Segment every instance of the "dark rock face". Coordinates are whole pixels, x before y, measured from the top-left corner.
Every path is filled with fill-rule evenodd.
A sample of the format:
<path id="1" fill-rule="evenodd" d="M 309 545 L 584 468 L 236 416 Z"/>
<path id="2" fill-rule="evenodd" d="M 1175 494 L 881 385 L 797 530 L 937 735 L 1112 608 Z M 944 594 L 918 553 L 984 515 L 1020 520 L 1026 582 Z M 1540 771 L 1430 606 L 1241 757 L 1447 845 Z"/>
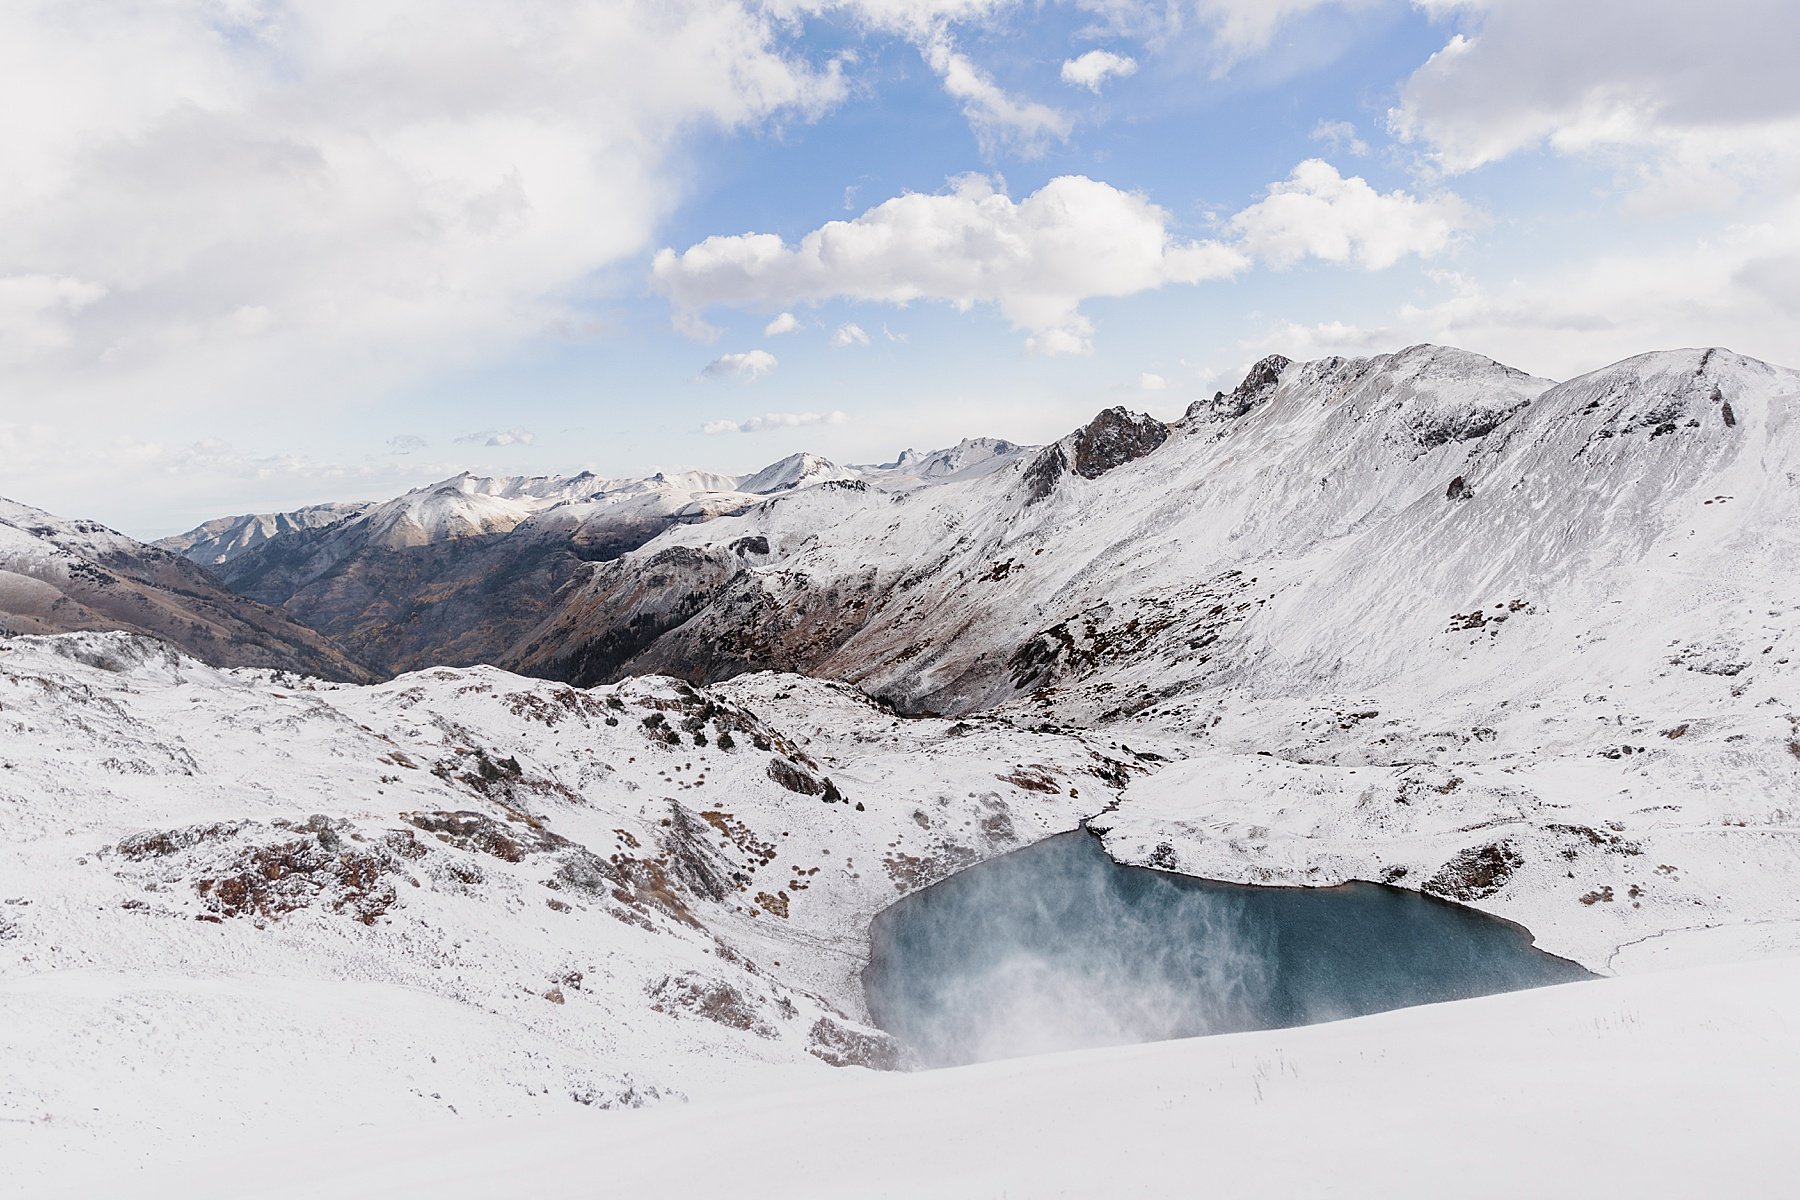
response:
<path id="1" fill-rule="evenodd" d="M 821 795 L 825 786 L 801 767 L 785 759 L 777 757 L 770 760 L 766 771 L 772 780 L 788 791 L 805 795 Z"/>
<path id="2" fill-rule="evenodd" d="M 1085 478 L 1093 479 L 1127 462 L 1144 457 L 1167 441 L 1168 427 L 1146 414 L 1131 413 L 1120 405 L 1100 412 L 1086 427 L 1044 449 L 1023 473 L 1027 488 L 1026 504 L 1032 504 L 1049 496 L 1063 476 L 1071 471 Z"/>
<path id="3" fill-rule="evenodd" d="M 1122 407 L 1115 407 L 1104 411 L 1074 436 L 1072 469 L 1083 478 L 1093 479 L 1127 462 L 1144 457 L 1162 445 L 1168 437 L 1168 429 L 1162 422 L 1145 414 L 1134 414 Z"/>
<path id="4" fill-rule="evenodd" d="M 1057 443 L 1046 448 L 1026 469 L 1024 476 L 1027 487 L 1027 505 L 1048 497 L 1054 489 L 1057 482 L 1068 470 L 1068 460 L 1061 444 Z"/>
<path id="5" fill-rule="evenodd" d="M 1451 480 L 1446 491 L 1446 500 L 1457 501 L 1472 499 L 1474 494 L 1473 490 L 1468 485 L 1463 476 L 1459 475 Z"/>
<path id="6" fill-rule="evenodd" d="M 492 662 L 545 615 L 551 598 L 590 562 L 607 562 L 642 545 L 671 525 L 671 521 L 615 522 L 561 536 L 535 536 L 529 525 L 511 533 L 461 537 L 418 546 L 392 548 L 369 543 L 350 523 L 272 539 L 212 570 L 234 592 L 280 608 L 296 621 L 324 635 L 385 676 L 430 665 Z"/>
<path id="7" fill-rule="evenodd" d="M 1495 407 L 1478 405 L 1453 413 L 1418 414 L 1408 422 L 1410 432 L 1422 448 L 1430 449 L 1453 442 L 1467 441 L 1482 437 L 1492 432 L 1514 414 L 1527 406 L 1529 401 Z"/>
<path id="8" fill-rule="evenodd" d="M 1190 418 L 1207 415 L 1222 419 L 1238 419 L 1265 401 L 1278 385 L 1282 374 L 1291 363 L 1285 356 L 1271 355 L 1261 360 L 1251 368 L 1242 382 L 1229 394 L 1217 392 L 1211 401 L 1195 401 L 1188 409 L 1186 415 Z"/>

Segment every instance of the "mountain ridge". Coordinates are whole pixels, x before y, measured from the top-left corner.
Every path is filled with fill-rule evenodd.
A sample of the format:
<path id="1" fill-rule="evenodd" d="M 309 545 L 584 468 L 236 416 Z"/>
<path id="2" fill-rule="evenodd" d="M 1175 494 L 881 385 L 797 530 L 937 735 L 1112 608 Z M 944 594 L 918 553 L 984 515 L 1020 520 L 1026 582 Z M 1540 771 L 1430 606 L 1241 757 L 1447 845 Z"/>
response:
<path id="1" fill-rule="evenodd" d="M 944 485 L 979 476 L 1026 450 L 1002 439 L 973 439 L 942 451 L 881 465 L 841 467 L 817 455 L 795 454 L 746 475 L 724 476 L 701 471 L 659 472 L 643 478 L 605 479 L 594 475 L 487 477 L 465 472 L 383 502 L 343 509 L 341 519 L 304 521 L 295 514 L 222 520 L 161 543 L 173 549 L 189 547 L 231 590 L 282 609 L 381 672 L 391 673 L 431 665 L 494 662 L 541 616 L 549 600 L 585 563 L 618 557 L 677 525 L 704 521 L 752 507 L 769 497 L 830 483 L 866 483 L 897 490 Z M 227 555 L 216 550 L 221 543 L 240 547 Z"/>
<path id="2" fill-rule="evenodd" d="M 344 680 L 368 680 L 372 674 L 337 649 L 330 641 L 280 611 L 226 591 L 206 571 L 178 554 L 137 541 L 95 521 L 65 519 L 0 497 L 0 632 L 7 636 L 119 629 L 161 638 L 199 658 L 223 666 L 261 666 Z"/>

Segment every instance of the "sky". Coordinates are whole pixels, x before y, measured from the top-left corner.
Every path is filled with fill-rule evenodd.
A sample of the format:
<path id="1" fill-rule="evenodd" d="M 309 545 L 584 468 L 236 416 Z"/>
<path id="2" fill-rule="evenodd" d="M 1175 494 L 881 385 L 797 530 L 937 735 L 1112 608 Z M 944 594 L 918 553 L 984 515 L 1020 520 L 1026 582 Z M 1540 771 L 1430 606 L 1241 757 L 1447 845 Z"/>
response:
<path id="1" fill-rule="evenodd" d="M 814 0 L 15 0 L 0 8 L 0 496 L 154 537 L 221 515 L 386 496 L 457 473 L 632 476 L 685 467 L 744 473 L 802 448 L 845 462 L 878 462 L 978 435 L 1047 442 L 1115 403 L 1171 419 L 1270 352 L 1301 359 L 1450 343 L 1559 380 L 1647 350 L 1713 344 L 1800 366 L 1800 90 L 1791 82 L 1800 6 L 1778 0 Z"/>

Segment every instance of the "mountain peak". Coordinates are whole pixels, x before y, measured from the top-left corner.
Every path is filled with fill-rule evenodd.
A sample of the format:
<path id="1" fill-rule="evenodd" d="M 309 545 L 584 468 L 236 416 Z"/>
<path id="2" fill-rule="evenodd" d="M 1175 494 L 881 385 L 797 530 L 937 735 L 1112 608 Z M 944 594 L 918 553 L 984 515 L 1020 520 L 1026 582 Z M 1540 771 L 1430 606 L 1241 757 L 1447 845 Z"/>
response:
<path id="1" fill-rule="evenodd" d="M 1028 504 L 1048 496 L 1064 473 L 1072 473 L 1087 479 L 1095 479 L 1123 464 L 1145 456 L 1160 447 L 1169 437 L 1168 425 L 1150 415 L 1132 412 L 1123 406 L 1114 406 L 1100 412 L 1086 425 L 1048 447 L 1025 470 L 1030 486 Z"/>
<path id="2" fill-rule="evenodd" d="M 1231 394 L 1217 391 L 1211 401 L 1199 400 L 1190 405 L 1185 414 L 1186 419 L 1209 415 L 1222 419 L 1235 419 L 1244 415 L 1266 399 L 1279 384 L 1282 373 L 1291 365 L 1291 360 L 1279 354 L 1272 354 L 1257 362 Z"/>
<path id="3" fill-rule="evenodd" d="M 827 481 L 853 479 L 854 475 L 821 456 L 807 452 L 797 452 L 777 461 L 741 481 L 739 487 L 741 491 L 760 494 L 792 489 L 807 484 Z"/>

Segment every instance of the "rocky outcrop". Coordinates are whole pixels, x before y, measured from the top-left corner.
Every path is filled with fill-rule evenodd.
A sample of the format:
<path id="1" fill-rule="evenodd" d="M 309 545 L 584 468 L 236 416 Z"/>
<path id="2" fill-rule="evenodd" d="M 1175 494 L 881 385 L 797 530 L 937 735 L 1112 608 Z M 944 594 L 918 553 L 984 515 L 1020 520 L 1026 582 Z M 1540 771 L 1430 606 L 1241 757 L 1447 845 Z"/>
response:
<path id="1" fill-rule="evenodd" d="M 1043 450 L 1025 469 L 1028 503 L 1048 497 L 1063 475 L 1070 473 L 1089 479 L 1095 479 L 1124 464 L 1143 457 L 1160 447 L 1168 439 L 1168 427 L 1162 422 L 1145 414 L 1133 413 L 1119 405 L 1100 413 L 1087 425 Z"/>
<path id="2" fill-rule="evenodd" d="M 1124 464 L 1146 456 L 1163 444 L 1168 436 L 1167 426 L 1146 414 L 1131 413 L 1120 405 L 1101 412 L 1085 427 L 1074 435 L 1071 466 L 1074 473 L 1088 479 L 1094 479 Z"/>
<path id="3" fill-rule="evenodd" d="M 1291 360 L 1281 355 L 1270 355 L 1261 360 L 1252 367 L 1243 380 L 1231 393 L 1216 392 L 1211 400 L 1199 400 L 1190 405 L 1185 414 L 1187 419 L 1207 417 L 1229 420 L 1234 420 L 1245 415 L 1268 398 L 1279 384 L 1282 374 L 1291 364 Z"/>

